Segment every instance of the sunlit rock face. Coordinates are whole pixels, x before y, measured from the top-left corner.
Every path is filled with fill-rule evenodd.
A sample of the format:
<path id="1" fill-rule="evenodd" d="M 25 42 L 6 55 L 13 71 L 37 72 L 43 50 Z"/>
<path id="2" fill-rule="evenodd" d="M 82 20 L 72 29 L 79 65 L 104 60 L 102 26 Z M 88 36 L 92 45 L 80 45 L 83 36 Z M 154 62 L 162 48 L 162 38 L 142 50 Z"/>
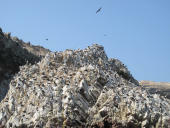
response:
<path id="1" fill-rule="evenodd" d="M 22 127 L 59 128 L 66 127 L 94 127 L 98 128 L 125 127 L 133 128 L 146 127 L 161 127 L 168 128 L 170 121 L 170 105 L 167 100 L 157 94 L 153 95 L 149 94 L 145 89 L 138 85 L 138 83 L 132 76 L 125 66 L 118 60 L 114 59 L 109 59 L 105 53 L 104 48 L 99 45 L 95 44 L 83 50 L 67 50 L 63 52 L 56 52 L 54 53 L 50 52 L 39 62 L 33 65 L 29 64 L 20 67 L 20 71 L 16 74 L 10 82 L 10 88 L 7 95 L 0 104 L 0 126 L 9 128 Z"/>

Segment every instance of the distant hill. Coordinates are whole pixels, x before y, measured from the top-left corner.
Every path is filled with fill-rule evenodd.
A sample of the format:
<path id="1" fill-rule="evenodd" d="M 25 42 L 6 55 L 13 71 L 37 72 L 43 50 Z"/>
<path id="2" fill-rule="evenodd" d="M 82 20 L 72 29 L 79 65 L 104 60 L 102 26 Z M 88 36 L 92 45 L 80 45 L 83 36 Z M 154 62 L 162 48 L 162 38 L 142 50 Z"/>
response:
<path id="1" fill-rule="evenodd" d="M 166 82 L 160 82 L 146 81 L 142 80 L 144 81 L 140 81 L 139 84 L 148 90 L 148 91 L 153 94 L 157 93 L 155 94 L 160 94 L 160 95 L 165 97 L 169 99 L 170 99 L 170 83 Z"/>

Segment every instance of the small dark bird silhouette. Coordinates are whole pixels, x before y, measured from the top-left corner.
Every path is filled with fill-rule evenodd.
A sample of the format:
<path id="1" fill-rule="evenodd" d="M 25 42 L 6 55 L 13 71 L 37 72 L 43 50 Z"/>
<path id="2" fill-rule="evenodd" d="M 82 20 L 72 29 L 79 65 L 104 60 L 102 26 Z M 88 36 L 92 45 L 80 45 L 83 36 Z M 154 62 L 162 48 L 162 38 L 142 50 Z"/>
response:
<path id="1" fill-rule="evenodd" d="M 48 41 L 48 37 L 46 40 Z"/>
<path id="2" fill-rule="evenodd" d="M 96 14 L 101 11 L 102 7 L 100 7 L 96 12 Z"/>

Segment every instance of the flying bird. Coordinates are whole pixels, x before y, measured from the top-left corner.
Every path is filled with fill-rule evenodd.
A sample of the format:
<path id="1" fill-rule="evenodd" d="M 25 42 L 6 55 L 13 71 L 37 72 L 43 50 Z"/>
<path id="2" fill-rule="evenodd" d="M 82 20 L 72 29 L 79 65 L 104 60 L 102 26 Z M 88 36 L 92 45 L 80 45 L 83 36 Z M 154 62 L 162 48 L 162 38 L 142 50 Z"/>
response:
<path id="1" fill-rule="evenodd" d="M 48 37 L 46 40 L 48 41 Z"/>
<path id="2" fill-rule="evenodd" d="M 101 11 L 102 7 L 100 7 L 96 12 L 96 14 Z"/>

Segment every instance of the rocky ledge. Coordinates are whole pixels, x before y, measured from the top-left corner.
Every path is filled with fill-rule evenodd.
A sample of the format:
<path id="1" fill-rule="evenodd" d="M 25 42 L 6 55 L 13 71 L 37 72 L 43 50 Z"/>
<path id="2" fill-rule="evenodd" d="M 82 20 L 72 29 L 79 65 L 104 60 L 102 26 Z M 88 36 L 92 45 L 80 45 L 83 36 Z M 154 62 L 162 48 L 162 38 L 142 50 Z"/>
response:
<path id="1" fill-rule="evenodd" d="M 46 128 L 67 127 L 74 128 L 78 127 L 111 128 L 138 128 L 142 127 L 149 128 L 153 127 L 160 128 L 160 127 L 167 128 L 170 126 L 170 105 L 167 99 L 157 94 L 152 95 L 144 88 L 140 86 L 127 69 L 119 60 L 113 59 L 109 59 L 106 55 L 103 47 L 96 44 L 83 50 L 67 50 L 63 52 L 50 52 L 40 61 L 38 63 L 32 64 L 27 63 L 21 67 L 18 73 L 11 79 L 9 86 L 10 88 L 5 98 L 0 102 L 0 127 L 14 128 L 18 127 L 22 128 L 27 127 L 31 128 L 35 127 Z"/>

